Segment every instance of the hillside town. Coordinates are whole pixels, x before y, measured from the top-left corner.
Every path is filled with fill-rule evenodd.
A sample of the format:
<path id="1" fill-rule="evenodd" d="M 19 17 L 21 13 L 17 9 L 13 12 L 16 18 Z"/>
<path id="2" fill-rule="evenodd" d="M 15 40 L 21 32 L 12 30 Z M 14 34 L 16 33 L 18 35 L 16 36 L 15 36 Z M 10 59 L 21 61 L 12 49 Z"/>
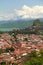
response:
<path id="1" fill-rule="evenodd" d="M 9 65 L 9 62 L 15 63 L 19 65 L 21 65 L 22 62 L 24 58 L 30 54 L 31 52 L 32 51 L 34 50 L 38 53 L 42 48 L 43 50 L 43 36 L 41 35 L 29 34 L 31 35 L 27 34 L 17 34 L 15 38 L 13 35 L 14 33 L 11 34 L 11 35 L 7 33 L 2 33 L 4 34 L 0 34 L 0 64 L 2 62 L 6 62 L 6 65 Z M 12 65 L 12 64 L 11 63 L 11 65 Z"/>

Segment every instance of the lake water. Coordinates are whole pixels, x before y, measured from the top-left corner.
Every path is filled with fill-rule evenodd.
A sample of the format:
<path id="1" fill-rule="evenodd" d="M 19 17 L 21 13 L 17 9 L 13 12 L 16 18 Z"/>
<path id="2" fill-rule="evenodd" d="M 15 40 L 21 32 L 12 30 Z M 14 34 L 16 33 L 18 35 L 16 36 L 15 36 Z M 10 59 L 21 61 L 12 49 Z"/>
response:
<path id="1" fill-rule="evenodd" d="M 17 30 L 17 28 L 0 28 L 0 31 L 11 31 L 15 29 Z"/>

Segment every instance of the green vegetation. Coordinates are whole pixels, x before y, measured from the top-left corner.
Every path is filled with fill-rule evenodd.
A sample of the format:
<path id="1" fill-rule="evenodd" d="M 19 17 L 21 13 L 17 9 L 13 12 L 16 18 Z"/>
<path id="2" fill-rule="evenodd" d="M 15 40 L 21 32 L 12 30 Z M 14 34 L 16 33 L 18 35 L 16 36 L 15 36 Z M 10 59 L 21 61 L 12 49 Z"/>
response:
<path id="1" fill-rule="evenodd" d="M 43 49 L 42 50 L 41 48 L 40 53 L 43 57 Z"/>
<path id="2" fill-rule="evenodd" d="M 12 48 L 6 48 L 5 52 L 6 50 L 6 52 L 10 52 L 14 51 L 14 48 L 10 47 Z"/>
<path id="3" fill-rule="evenodd" d="M 37 54 L 35 50 L 33 51 L 32 51 L 30 55 L 32 56 L 30 57 L 37 57 Z"/>
<path id="4" fill-rule="evenodd" d="M 2 48 L 1 50 L 0 48 L 0 55 L 3 51 Z"/>
<path id="5" fill-rule="evenodd" d="M 15 63 L 9 62 L 8 65 L 17 65 L 19 64 Z M 6 65 L 6 62 L 1 62 L 0 65 Z"/>
<path id="6" fill-rule="evenodd" d="M 28 57 L 29 59 L 25 58 L 27 59 L 25 60 L 23 65 L 43 65 L 43 48 L 41 51 L 40 49 L 39 55 L 40 53 L 40 57 L 36 52 L 37 51 L 32 51 L 30 55 L 32 55 Z M 29 57 L 30 57 L 31 58 L 29 58 Z"/>
<path id="7" fill-rule="evenodd" d="M 39 31 L 38 33 L 39 35 L 43 35 L 43 31 Z"/>
<path id="8" fill-rule="evenodd" d="M 12 35 L 15 39 L 17 34 L 17 33 L 12 33 Z"/>
<path id="9" fill-rule="evenodd" d="M 34 19 L 32 26 L 28 27 L 24 29 L 16 30 L 17 33 L 26 34 L 36 34 L 43 35 L 43 22 L 38 19 L 36 19 L 35 21 Z"/>
<path id="10" fill-rule="evenodd" d="M 24 65 L 42 65 L 42 63 L 39 59 L 36 58 L 26 61 Z"/>
<path id="11" fill-rule="evenodd" d="M 2 65 L 6 65 L 6 62 L 1 62 L 0 64 Z"/>
<path id="12" fill-rule="evenodd" d="M 43 20 L 41 21 L 42 20 L 36 19 L 36 20 L 28 20 L 28 21 L 24 21 L 24 20 L 21 21 L 21 20 L 17 21 L 14 22 L 14 21 L 13 22 L 7 22 L 8 23 L 0 24 L 0 28 L 2 28 L 6 30 L 10 29 L 9 31 L 3 31 L 3 32 L 0 30 L 0 33 L 5 33 L 5 32 L 10 34 L 14 33 L 13 36 L 16 37 L 16 34 L 39 34 L 39 35 L 43 35 Z M 2 26 L 2 27 L 1 26 Z M 12 29 L 12 30 L 11 30 Z"/>
<path id="13" fill-rule="evenodd" d="M 24 38 L 24 41 L 28 41 L 28 38 Z"/>
<path id="14" fill-rule="evenodd" d="M 19 64 L 15 63 L 9 62 L 9 65 L 17 65 Z"/>
<path id="15" fill-rule="evenodd" d="M 6 30 L 7 31 L 15 29 L 15 30 L 19 29 L 23 29 L 28 27 L 32 25 L 33 21 L 34 20 L 19 20 L 13 21 L 15 20 L 9 20 L 11 21 L 6 21 L 6 23 L 4 23 L 0 24 L 0 30 L 4 30 L 2 31 Z M 2 20 L 2 22 L 3 22 L 3 21 Z"/>

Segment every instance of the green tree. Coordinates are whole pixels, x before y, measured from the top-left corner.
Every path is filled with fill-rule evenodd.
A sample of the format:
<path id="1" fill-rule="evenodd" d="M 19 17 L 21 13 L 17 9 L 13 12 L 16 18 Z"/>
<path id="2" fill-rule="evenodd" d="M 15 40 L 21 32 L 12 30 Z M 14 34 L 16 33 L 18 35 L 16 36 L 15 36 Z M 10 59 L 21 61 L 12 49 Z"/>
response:
<path id="1" fill-rule="evenodd" d="M 1 62 L 1 65 L 6 65 L 6 62 Z"/>
<path id="2" fill-rule="evenodd" d="M 37 52 L 34 50 L 33 52 L 32 50 L 30 56 L 33 57 L 37 57 Z"/>
<path id="3" fill-rule="evenodd" d="M 15 63 L 9 62 L 9 65 L 17 65 L 19 64 Z"/>
<path id="4" fill-rule="evenodd" d="M 1 50 L 0 48 L 0 55 L 3 51 L 2 48 Z"/>
<path id="5" fill-rule="evenodd" d="M 24 65 L 42 65 L 42 63 L 39 59 L 35 58 L 33 58 L 33 59 L 25 61 Z"/>
<path id="6" fill-rule="evenodd" d="M 30 65 L 42 65 L 41 61 L 37 59 L 33 59 L 30 61 Z"/>
<path id="7" fill-rule="evenodd" d="M 42 50 L 41 48 L 40 53 L 43 57 L 43 49 Z"/>
<path id="8" fill-rule="evenodd" d="M 28 38 L 24 38 L 24 41 L 28 41 Z"/>
<path id="9" fill-rule="evenodd" d="M 6 52 L 10 52 L 14 51 L 14 48 L 12 47 L 10 48 L 6 48 L 5 52 L 6 50 Z"/>

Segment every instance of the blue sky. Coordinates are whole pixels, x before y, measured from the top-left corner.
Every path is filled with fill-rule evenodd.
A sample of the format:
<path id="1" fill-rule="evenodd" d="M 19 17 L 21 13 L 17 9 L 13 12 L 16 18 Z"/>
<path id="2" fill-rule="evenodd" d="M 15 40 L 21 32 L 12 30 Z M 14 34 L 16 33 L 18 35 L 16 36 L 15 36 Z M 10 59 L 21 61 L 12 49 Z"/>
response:
<path id="1" fill-rule="evenodd" d="M 31 7 L 37 5 L 43 5 L 43 0 L 0 0 L 0 10 L 1 12 L 5 11 L 3 12 L 8 11 L 9 11 L 13 9 L 20 9 L 23 5 L 27 5 Z"/>
<path id="2" fill-rule="evenodd" d="M 15 9 L 19 10 L 20 9 L 21 10 L 24 5 L 28 6 L 29 7 L 33 7 L 38 5 L 39 6 L 43 6 L 43 0 L 0 0 L 0 14 L 2 15 L 6 13 L 11 12 Z"/>

